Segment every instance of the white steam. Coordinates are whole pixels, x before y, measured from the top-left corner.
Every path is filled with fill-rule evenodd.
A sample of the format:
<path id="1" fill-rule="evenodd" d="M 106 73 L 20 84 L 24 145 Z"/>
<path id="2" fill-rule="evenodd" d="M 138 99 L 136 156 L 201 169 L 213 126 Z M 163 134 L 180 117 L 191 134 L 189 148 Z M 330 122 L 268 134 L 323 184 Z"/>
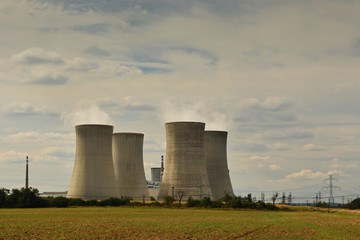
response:
<path id="1" fill-rule="evenodd" d="M 71 112 L 66 112 L 62 113 L 61 118 L 64 121 L 65 125 L 74 126 L 74 125 L 87 124 L 112 124 L 112 121 L 110 117 L 107 113 L 102 110 L 94 103 L 86 103 L 84 104 L 80 104 L 80 106 L 75 110 Z"/>
<path id="2" fill-rule="evenodd" d="M 208 130 L 228 130 L 229 122 L 226 114 L 219 111 L 216 111 L 210 107 L 203 103 L 197 103 L 193 104 L 189 103 L 181 104 L 176 104 L 172 102 L 165 102 L 161 108 L 162 114 L 162 121 L 167 122 L 183 121 L 202 122 L 206 123 L 205 128 Z"/>

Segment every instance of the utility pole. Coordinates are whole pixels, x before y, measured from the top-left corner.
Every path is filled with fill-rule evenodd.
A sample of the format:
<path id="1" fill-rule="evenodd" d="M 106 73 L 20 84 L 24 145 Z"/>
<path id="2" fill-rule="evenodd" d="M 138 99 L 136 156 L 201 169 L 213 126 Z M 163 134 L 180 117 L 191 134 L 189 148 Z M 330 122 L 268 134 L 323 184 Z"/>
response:
<path id="1" fill-rule="evenodd" d="M 28 156 L 26 156 L 26 170 L 25 185 L 25 189 L 28 189 L 29 185 L 28 187 L 29 180 L 28 165 Z"/>
<path id="2" fill-rule="evenodd" d="M 283 192 L 282 197 L 282 204 L 286 204 L 286 199 L 285 192 Z"/>
<path id="3" fill-rule="evenodd" d="M 292 193 L 290 192 L 288 196 L 288 199 L 287 200 L 289 205 L 293 204 L 292 203 Z"/>
<path id="4" fill-rule="evenodd" d="M 334 205 L 334 201 L 333 190 L 336 189 L 341 189 L 337 186 L 333 185 L 333 181 L 339 181 L 336 179 L 334 179 L 332 174 L 329 174 L 329 178 L 324 180 L 324 182 L 327 181 L 329 181 L 329 186 L 326 186 L 322 188 L 325 189 L 329 189 L 330 193 L 329 194 L 329 207 L 331 204 Z"/>

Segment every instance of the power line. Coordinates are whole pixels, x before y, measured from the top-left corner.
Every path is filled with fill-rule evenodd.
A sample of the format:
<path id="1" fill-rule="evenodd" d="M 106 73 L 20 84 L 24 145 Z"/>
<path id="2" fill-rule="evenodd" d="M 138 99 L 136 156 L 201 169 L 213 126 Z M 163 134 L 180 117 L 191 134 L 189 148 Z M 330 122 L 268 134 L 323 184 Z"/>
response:
<path id="1" fill-rule="evenodd" d="M 336 189 L 340 189 L 340 187 L 333 185 L 333 180 L 338 181 L 338 179 L 333 178 L 333 175 L 331 174 L 329 174 L 329 178 L 328 179 L 324 179 L 324 182 L 329 181 L 329 186 L 326 186 L 322 188 L 324 189 L 328 189 L 330 190 L 329 197 L 329 206 L 330 204 L 334 205 L 334 199 L 333 190 Z"/>

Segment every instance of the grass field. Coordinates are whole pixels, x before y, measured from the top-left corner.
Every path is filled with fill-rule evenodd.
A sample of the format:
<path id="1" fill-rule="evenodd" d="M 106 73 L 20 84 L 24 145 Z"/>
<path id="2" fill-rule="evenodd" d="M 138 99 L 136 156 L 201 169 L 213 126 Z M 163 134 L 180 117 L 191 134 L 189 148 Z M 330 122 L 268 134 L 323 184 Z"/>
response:
<path id="1" fill-rule="evenodd" d="M 186 209 L 174 209 L 139 207 L 134 208 L 128 207 L 88 207 L 86 208 L 56 208 L 34 209 L 0 209 L 0 240 L 7 239 L 277 239 L 360 239 L 360 214 L 347 212 L 291 211 L 266 211 Z"/>

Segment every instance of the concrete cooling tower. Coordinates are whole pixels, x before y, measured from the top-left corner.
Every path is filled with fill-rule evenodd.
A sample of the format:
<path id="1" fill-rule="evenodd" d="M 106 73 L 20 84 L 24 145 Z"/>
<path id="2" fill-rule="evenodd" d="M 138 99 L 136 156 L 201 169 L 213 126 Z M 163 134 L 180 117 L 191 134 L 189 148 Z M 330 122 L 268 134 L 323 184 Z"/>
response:
<path id="1" fill-rule="evenodd" d="M 229 171 L 227 163 L 227 132 L 223 131 L 204 131 L 204 151 L 206 163 L 207 171 L 212 192 L 215 200 L 222 198 L 227 194 L 232 196 L 234 195 L 229 174 Z"/>
<path id="2" fill-rule="evenodd" d="M 145 176 L 143 161 L 143 144 L 144 134 L 138 133 L 114 133 L 113 136 L 112 147 L 113 145 L 113 160 L 115 172 L 116 177 L 118 182 L 120 195 L 125 197 L 131 197 L 135 199 L 149 198 L 149 193 L 147 187 L 147 182 Z"/>
<path id="3" fill-rule="evenodd" d="M 166 152 L 165 167 L 159 192 L 158 199 L 163 199 L 166 195 L 175 197 L 178 193 L 182 192 L 185 194 L 184 199 L 191 197 L 195 199 L 201 199 L 204 197 L 212 197 L 212 194 L 206 170 L 206 165 L 204 155 L 204 132 L 205 124 L 197 122 L 172 122 L 165 124 L 166 130 Z"/>
<path id="4" fill-rule="evenodd" d="M 76 150 L 75 163 L 71 180 L 67 196 L 71 198 L 81 198 L 86 200 L 93 199 L 101 200 L 112 197 L 119 197 L 117 182 L 115 176 L 112 159 L 112 140 L 113 126 L 107 125 L 79 125 L 75 127 L 76 131 Z"/>

